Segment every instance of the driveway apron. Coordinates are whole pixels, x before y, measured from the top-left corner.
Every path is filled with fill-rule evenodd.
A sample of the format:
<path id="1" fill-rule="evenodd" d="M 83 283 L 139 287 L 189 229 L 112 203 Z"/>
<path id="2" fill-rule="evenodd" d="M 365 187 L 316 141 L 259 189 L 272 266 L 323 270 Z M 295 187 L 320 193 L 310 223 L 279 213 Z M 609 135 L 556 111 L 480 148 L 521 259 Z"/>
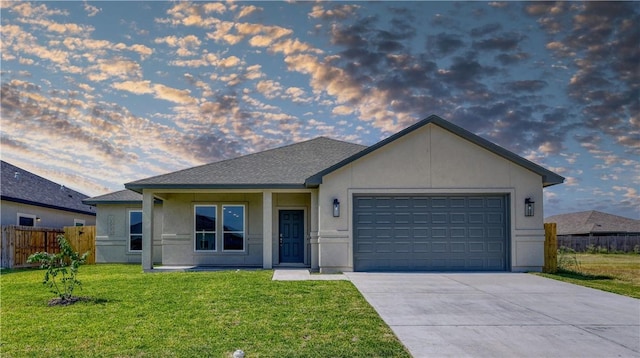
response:
<path id="1" fill-rule="evenodd" d="M 640 357 L 640 300 L 553 280 L 530 274 L 505 273 L 345 273 L 415 358 L 426 357 Z"/>

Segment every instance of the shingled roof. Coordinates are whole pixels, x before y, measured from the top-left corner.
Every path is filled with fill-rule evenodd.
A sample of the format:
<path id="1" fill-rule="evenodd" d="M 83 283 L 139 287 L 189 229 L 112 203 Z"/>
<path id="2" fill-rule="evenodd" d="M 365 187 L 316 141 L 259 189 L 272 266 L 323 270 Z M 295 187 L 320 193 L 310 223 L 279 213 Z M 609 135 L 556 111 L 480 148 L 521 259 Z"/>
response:
<path id="1" fill-rule="evenodd" d="M 305 188 L 305 179 L 365 149 L 366 146 L 355 144 L 323 137 L 319 137 L 314 139 L 252 154 L 182 170 L 136 181 L 125 184 L 125 188 L 139 192 L 145 188 L 161 189 L 166 188 L 197 189 L 227 188 Z"/>
<path id="2" fill-rule="evenodd" d="M 544 187 L 562 183 L 564 178 L 493 143 L 461 128 L 435 115 L 431 116 L 369 147 L 322 137 L 307 141 L 261 152 L 136 181 L 125 184 L 126 188 L 140 193 L 143 189 L 234 189 L 263 189 L 316 187 L 321 184 L 324 176 L 426 125 L 434 124 L 541 176 Z"/>
<path id="3" fill-rule="evenodd" d="M 66 211 L 91 215 L 96 215 L 94 210 L 90 205 L 83 204 L 82 200 L 88 198 L 88 196 L 68 188 L 13 165 L 5 161 L 1 161 L 1 183 L 0 187 L 1 199 L 9 201 Z"/>
<path id="4" fill-rule="evenodd" d="M 557 235 L 577 235 L 594 234 L 617 233 L 640 233 L 640 220 L 632 219 L 593 210 L 589 211 L 585 211 L 551 216 L 545 219 L 545 223 L 557 223 Z"/>
<path id="5" fill-rule="evenodd" d="M 103 204 L 138 204 L 142 203 L 143 198 L 141 194 L 130 190 L 126 189 L 98 196 L 83 200 L 83 203 L 90 205 Z"/>

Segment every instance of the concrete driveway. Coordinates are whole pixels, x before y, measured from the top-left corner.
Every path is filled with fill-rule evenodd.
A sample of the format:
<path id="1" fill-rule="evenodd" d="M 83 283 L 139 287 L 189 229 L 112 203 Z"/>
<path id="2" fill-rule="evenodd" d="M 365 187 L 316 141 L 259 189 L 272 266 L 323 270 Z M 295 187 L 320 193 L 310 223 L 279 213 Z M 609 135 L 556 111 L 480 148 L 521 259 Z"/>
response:
<path id="1" fill-rule="evenodd" d="M 640 357 L 640 300 L 552 280 L 529 274 L 509 273 L 345 273 L 413 355 L 418 357 Z"/>

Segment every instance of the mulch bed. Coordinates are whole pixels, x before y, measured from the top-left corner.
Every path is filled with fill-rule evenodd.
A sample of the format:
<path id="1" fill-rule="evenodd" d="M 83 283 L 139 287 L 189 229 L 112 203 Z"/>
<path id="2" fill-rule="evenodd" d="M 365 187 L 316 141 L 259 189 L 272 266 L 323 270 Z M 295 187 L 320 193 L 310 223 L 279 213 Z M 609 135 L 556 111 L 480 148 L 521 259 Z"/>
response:
<path id="1" fill-rule="evenodd" d="M 54 298 L 50 300 L 49 299 L 48 306 L 66 306 L 74 304 L 78 302 L 86 301 L 90 301 L 93 300 L 89 297 L 78 297 L 74 296 L 67 299 L 59 298 Z"/>

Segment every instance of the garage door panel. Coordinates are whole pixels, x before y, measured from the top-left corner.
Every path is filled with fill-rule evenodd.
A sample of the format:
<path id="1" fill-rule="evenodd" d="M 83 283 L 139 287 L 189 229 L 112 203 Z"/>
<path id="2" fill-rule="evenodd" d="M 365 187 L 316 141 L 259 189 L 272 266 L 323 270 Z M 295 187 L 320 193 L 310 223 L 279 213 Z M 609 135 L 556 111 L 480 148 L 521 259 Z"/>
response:
<path id="1" fill-rule="evenodd" d="M 431 252 L 436 253 L 444 253 L 449 251 L 449 249 L 448 242 L 443 242 L 439 241 L 441 242 L 432 242 L 431 247 L 432 247 Z"/>
<path id="2" fill-rule="evenodd" d="M 450 222 L 453 224 L 463 224 L 467 222 L 467 214 L 465 213 L 455 212 L 450 214 Z"/>
<path id="3" fill-rule="evenodd" d="M 486 246 L 485 242 L 469 242 L 469 252 L 472 253 L 481 253 L 486 251 Z"/>
<path id="4" fill-rule="evenodd" d="M 466 228 L 462 227 L 451 227 L 449 231 L 451 239 L 452 238 L 464 238 L 468 237 L 467 230 Z"/>
<path id="5" fill-rule="evenodd" d="M 424 196 L 410 195 L 388 196 L 354 196 L 354 267 L 356 271 L 433 270 L 448 271 L 507 270 L 507 230 L 506 197 L 485 195 L 460 196 Z"/>
<path id="6" fill-rule="evenodd" d="M 466 251 L 466 243 L 462 242 L 452 242 L 450 245 L 450 251 L 453 253 L 465 253 Z"/>
<path id="7" fill-rule="evenodd" d="M 447 213 L 437 212 L 435 212 L 431 214 L 431 224 L 446 224 L 449 222 L 449 218 Z"/>
<path id="8" fill-rule="evenodd" d="M 434 238 L 444 238 L 448 237 L 448 230 L 447 228 L 439 227 L 435 227 L 431 229 L 431 237 Z"/>

